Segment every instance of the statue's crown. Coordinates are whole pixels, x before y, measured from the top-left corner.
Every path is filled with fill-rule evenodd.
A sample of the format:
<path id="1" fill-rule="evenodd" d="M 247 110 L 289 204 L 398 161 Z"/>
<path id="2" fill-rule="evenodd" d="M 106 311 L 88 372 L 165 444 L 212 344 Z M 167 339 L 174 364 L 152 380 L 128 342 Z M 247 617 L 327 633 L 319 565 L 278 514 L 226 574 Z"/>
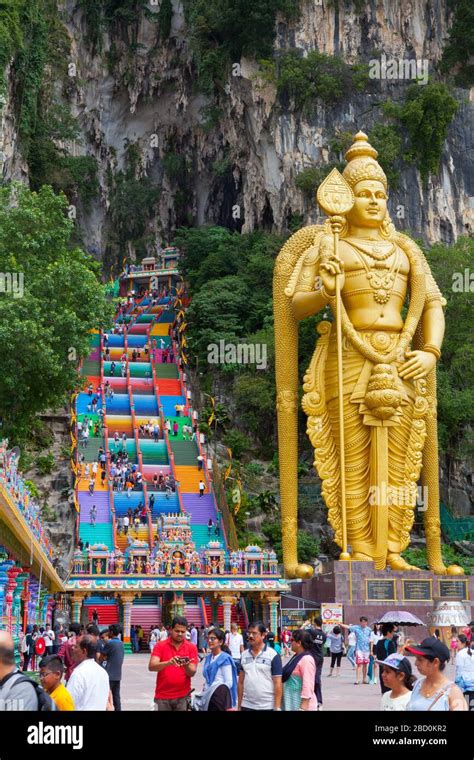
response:
<path id="1" fill-rule="evenodd" d="M 360 131 L 355 135 L 354 142 L 344 155 L 348 162 L 343 172 L 343 176 L 351 187 L 353 188 L 357 182 L 364 180 L 377 180 L 383 183 L 386 190 L 388 185 L 386 175 L 376 160 L 378 154 L 377 150 L 370 145 L 367 135 Z"/>

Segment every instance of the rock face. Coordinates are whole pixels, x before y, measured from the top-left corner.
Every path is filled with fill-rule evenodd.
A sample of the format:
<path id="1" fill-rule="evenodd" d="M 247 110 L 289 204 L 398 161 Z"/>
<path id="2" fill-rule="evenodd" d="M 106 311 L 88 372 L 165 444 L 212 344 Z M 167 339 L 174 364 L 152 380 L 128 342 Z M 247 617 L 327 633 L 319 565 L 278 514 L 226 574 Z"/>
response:
<path id="1" fill-rule="evenodd" d="M 56 565 L 59 575 L 64 578 L 69 571 L 74 549 L 74 542 L 76 519 L 76 513 L 72 498 L 72 489 L 73 483 L 68 453 L 70 444 L 69 427 L 69 418 L 65 409 L 42 415 L 42 420 L 51 435 L 51 441 L 46 450 L 34 452 L 39 455 L 54 455 L 54 466 L 51 473 L 41 475 L 35 465 L 24 473 L 26 479 L 30 479 L 39 490 L 39 502 L 42 506 L 42 520 L 48 536 L 52 542 L 57 556 Z"/>
<path id="2" fill-rule="evenodd" d="M 453 512 L 455 517 L 468 517 L 474 513 L 473 464 L 472 459 L 458 460 L 452 458 L 444 457 L 441 463 L 440 492 L 441 499 L 446 503 L 453 506 Z"/>
<path id="3" fill-rule="evenodd" d="M 379 103 L 390 97 L 397 101 L 408 82 L 380 80 L 362 94 L 354 92 L 333 108 L 320 101 L 311 119 L 289 110 L 278 101 L 275 85 L 263 78 L 258 63 L 243 58 L 218 97 L 218 113 L 213 126 L 206 125 L 206 109 L 216 103 L 197 90 L 182 3 L 174 0 L 170 39 L 161 44 L 156 22 L 141 15 L 135 24 L 136 40 L 131 53 L 127 35 L 105 32 L 101 52 L 91 52 L 86 21 L 79 3 L 68 0 L 63 4 L 61 16 L 71 42 L 71 60 L 78 72 L 63 87 L 82 136 L 70 150 L 97 158 L 100 196 L 85 209 L 78 202 L 78 224 L 84 246 L 99 257 L 104 255 L 112 230 L 110 210 L 111 178 L 125 166 L 127 146 L 134 144 L 138 149 L 137 177 L 148 176 L 161 190 L 155 214 L 147 223 L 148 248 L 153 251 L 157 239 L 168 243 L 177 224 L 190 219 L 197 224 L 216 223 L 247 232 L 258 226 L 279 231 L 286 229 L 291 219 L 300 214 L 304 223 L 315 222 L 317 213 L 314 200 L 307 201 L 295 185 L 295 176 L 305 167 L 327 163 L 330 139 L 339 131 L 368 130 L 380 118 Z M 380 56 L 426 60 L 431 72 L 440 58 L 449 25 L 448 0 L 426 5 L 425 0 L 333 3 L 316 0 L 301 0 L 301 17 L 291 25 L 277 19 L 276 52 L 296 48 L 306 54 L 312 50 L 340 55 L 350 64 Z M 403 206 L 401 226 L 432 241 L 451 242 L 472 228 L 473 212 L 469 201 L 473 191 L 472 100 L 466 90 L 456 93 L 463 102 L 449 130 L 438 176 L 430 178 L 425 188 L 415 167 L 403 164 L 400 183 L 391 196 L 391 211 Z M 18 148 L 11 101 L 14 84 L 11 80 L 2 122 L 5 178 L 24 178 L 27 170 Z M 164 170 L 163 160 L 172 145 L 172 152 L 187 159 L 189 172 L 178 203 L 176 182 Z M 151 4 L 151 13 L 159 13 L 159 6 Z M 216 162 L 221 162 L 221 171 L 216 171 Z"/>

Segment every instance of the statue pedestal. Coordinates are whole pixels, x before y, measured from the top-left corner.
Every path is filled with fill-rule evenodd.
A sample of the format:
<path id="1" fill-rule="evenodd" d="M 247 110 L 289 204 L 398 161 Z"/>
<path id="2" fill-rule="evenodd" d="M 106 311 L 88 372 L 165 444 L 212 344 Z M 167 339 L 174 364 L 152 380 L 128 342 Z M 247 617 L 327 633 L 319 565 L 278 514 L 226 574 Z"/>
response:
<path id="1" fill-rule="evenodd" d="M 439 600 L 462 600 L 468 619 L 472 621 L 474 612 L 471 608 L 471 604 L 474 599 L 474 576 L 458 577 L 438 576 L 428 571 L 397 572 L 387 569 L 382 571 L 375 570 L 373 562 L 357 562 L 336 561 L 325 564 L 321 573 L 312 579 L 299 584 L 299 589 L 295 586 L 292 590 L 308 599 L 323 603 L 342 603 L 344 622 L 358 623 L 361 615 L 367 615 L 371 624 L 387 611 L 404 610 L 409 611 L 426 623 L 427 628 L 419 626 L 410 630 L 410 637 L 421 640 L 427 634 L 431 624 L 428 614 L 433 612 Z"/>

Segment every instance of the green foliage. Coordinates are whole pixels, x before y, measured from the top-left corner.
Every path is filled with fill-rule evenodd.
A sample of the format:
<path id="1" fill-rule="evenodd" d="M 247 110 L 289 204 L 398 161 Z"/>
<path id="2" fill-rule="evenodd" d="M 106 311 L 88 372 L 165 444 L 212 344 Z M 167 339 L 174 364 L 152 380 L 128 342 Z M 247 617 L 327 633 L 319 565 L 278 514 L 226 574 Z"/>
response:
<path id="1" fill-rule="evenodd" d="M 344 166 L 341 162 L 333 161 L 321 166 L 315 166 L 306 168 L 295 177 L 295 184 L 298 189 L 301 190 L 306 197 L 314 200 L 317 189 L 322 182 L 332 169 L 336 168 L 341 172 Z"/>
<path id="2" fill-rule="evenodd" d="M 440 68 L 443 73 L 454 72 L 456 84 L 462 87 L 471 87 L 474 82 L 474 66 L 473 62 L 474 50 L 474 6 L 471 0 L 452 0 L 451 4 L 454 8 L 453 22 L 450 29 L 447 43 L 443 51 Z"/>
<path id="3" fill-rule="evenodd" d="M 401 122 L 406 128 L 410 137 L 409 159 L 415 161 L 420 170 L 422 178 L 426 179 L 429 173 L 437 173 L 441 157 L 443 146 L 447 136 L 448 128 L 459 106 L 457 102 L 451 95 L 446 85 L 438 83 L 430 83 L 425 86 L 413 84 L 408 88 L 405 102 L 400 115 Z"/>
<path id="4" fill-rule="evenodd" d="M 106 30 L 113 36 L 120 33 L 125 34 L 126 40 L 129 44 L 136 44 L 138 25 L 142 14 L 150 21 L 159 21 L 165 31 L 167 28 L 170 0 L 163 0 L 162 5 L 166 6 L 161 15 L 161 7 L 159 13 L 155 14 L 149 7 L 149 0 L 99 0 L 78 0 L 78 5 L 82 9 L 87 25 L 87 40 L 93 52 L 102 51 L 103 41 L 103 35 Z"/>
<path id="5" fill-rule="evenodd" d="M 363 63 L 352 66 L 346 64 L 342 58 L 312 51 L 304 58 L 298 50 L 289 50 L 280 58 L 277 85 L 278 93 L 283 102 L 293 110 L 308 115 L 314 114 L 319 99 L 328 104 L 335 104 L 355 90 L 360 92 L 364 90 L 368 83 L 368 69 Z"/>
<path id="6" fill-rule="evenodd" d="M 112 244 L 119 250 L 123 249 L 124 245 L 131 242 L 139 256 L 146 255 L 148 240 L 146 234 L 147 223 L 154 216 L 156 207 L 160 194 L 160 189 L 149 176 L 138 176 L 139 152 L 137 146 L 133 144 L 129 144 L 126 151 L 127 165 L 125 170 L 109 176 L 110 196 L 110 212 L 114 227 L 112 238 Z"/>
<path id="7" fill-rule="evenodd" d="M 437 82 L 430 82 L 426 85 L 411 84 L 406 90 L 404 99 L 400 104 L 389 100 L 379 106 L 384 117 L 396 121 L 395 125 L 377 123 L 370 133 L 369 138 L 380 153 L 379 160 L 387 174 L 390 183 L 396 187 L 398 172 L 394 167 L 397 157 L 401 154 L 402 136 L 405 132 L 408 137 L 408 147 L 402 159 L 415 163 L 424 181 L 429 174 L 438 172 L 444 143 L 446 139 L 449 127 L 460 105 L 452 96 L 448 87 L 444 84 Z"/>
<path id="8" fill-rule="evenodd" d="M 3 432 L 17 442 L 27 437 L 37 412 L 61 404 L 78 383 L 77 367 L 79 360 L 87 356 L 90 350 L 89 330 L 109 324 L 112 317 L 112 311 L 105 299 L 104 289 L 99 280 L 99 264 L 81 250 L 69 246 L 74 224 L 66 217 L 67 201 L 64 196 L 55 195 L 51 187 L 43 186 L 39 192 L 32 192 L 21 184 L 0 188 L 0 271 L 6 273 L 20 273 L 24 274 L 23 291 L 18 298 L 14 293 L 5 292 L 0 300 L 0 415 L 4 420 Z"/>
<path id="9" fill-rule="evenodd" d="M 402 146 L 402 139 L 396 127 L 392 125 L 377 123 L 370 131 L 368 136 L 370 144 L 377 150 L 379 155 L 377 159 L 385 172 L 388 182 L 392 189 L 397 187 L 399 179 L 399 172 L 395 167 L 396 160 L 400 158 Z"/>
<path id="10" fill-rule="evenodd" d="M 455 456 L 462 456 L 472 451 L 472 442 L 469 437 L 474 425 L 474 349 L 472 345 L 472 326 L 474 322 L 474 314 L 472 294 L 469 289 L 464 287 L 464 277 L 466 269 L 470 271 L 474 255 L 474 239 L 470 237 L 462 237 L 452 246 L 438 244 L 430 248 L 426 253 L 433 275 L 447 301 L 445 312 L 446 329 L 442 350 L 442 356 L 438 366 L 438 428 L 440 444 L 442 450 Z M 462 290 L 456 284 L 461 278 Z"/>
<path id="11" fill-rule="evenodd" d="M 211 95 L 215 86 L 222 88 L 224 82 L 227 77 L 232 63 L 239 62 L 242 56 L 267 59 L 272 55 L 276 29 L 276 19 L 278 12 L 287 20 L 295 19 L 299 12 L 299 0 L 261 0 L 257 3 L 252 0 L 215 0 L 211 4 L 205 0 L 184 0 L 185 16 L 189 29 L 189 40 L 198 74 L 200 88 Z"/>
<path id="12" fill-rule="evenodd" d="M 248 452 L 251 446 L 251 443 L 248 437 L 240 431 L 236 429 L 231 429 L 225 433 L 223 440 L 224 444 L 232 450 L 233 458 L 239 460 L 244 453 Z"/>
<path id="13" fill-rule="evenodd" d="M 53 454 L 48 454 L 46 455 L 42 455 L 37 457 L 35 464 L 38 471 L 41 475 L 49 474 L 53 471 L 55 463 L 55 459 Z"/>
<path id="14" fill-rule="evenodd" d="M 29 490 L 31 494 L 31 495 L 34 499 L 38 499 L 40 496 L 40 494 L 37 486 L 33 481 L 29 480 L 25 480 L 25 485 Z"/>
<path id="15" fill-rule="evenodd" d="M 212 169 L 214 173 L 217 177 L 224 177 L 230 170 L 232 166 L 232 162 L 229 158 L 225 157 L 225 158 L 215 160 L 212 165 Z"/>
<path id="16" fill-rule="evenodd" d="M 192 298 L 188 311 L 188 347 L 202 374 L 201 382 L 211 375 L 213 381 L 218 382 L 220 395 L 224 390 L 235 402 L 236 414 L 233 421 L 259 445 L 262 457 L 272 459 L 275 446 L 275 408 L 274 339 L 272 309 L 272 277 L 275 258 L 284 242 L 284 237 L 260 232 L 238 235 L 218 226 L 198 229 L 180 229 L 174 240 L 183 253 L 180 264 L 182 272 L 189 284 Z M 250 365 L 218 366 L 208 363 L 208 345 L 218 343 L 221 339 L 227 342 L 265 345 L 267 352 L 267 370 L 262 370 Z M 302 377 L 307 367 L 308 357 L 314 349 L 315 337 L 315 325 L 323 316 L 303 321 L 300 330 L 300 373 Z"/>
<path id="17" fill-rule="evenodd" d="M 471 575 L 474 571 L 474 558 L 468 558 L 459 554 L 452 546 L 443 544 L 441 548 L 443 560 L 447 567 L 452 564 L 460 565 L 464 570 L 466 575 Z M 428 562 L 426 548 L 408 548 L 402 553 L 402 557 L 409 563 L 424 570 L 428 570 Z"/>
<path id="18" fill-rule="evenodd" d="M 251 497 L 251 502 L 254 506 L 257 513 L 263 513 L 269 515 L 274 514 L 277 510 L 277 500 L 276 496 L 273 492 L 266 490 Z"/>
<path id="19" fill-rule="evenodd" d="M 21 11 L 23 0 L 3 0 L 0 16 L 0 95 L 4 92 L 6 87 L 5 74 L 5 69 L 17 51 L 21 49 L 23 44 L 23 38 L 21 22 Z"/>
<path id="20" fill-rule="evenodd" d="M 318 541 L 310 534 L 307 531 L 299 529 L 297 538 L 298 556 L 298 562 L 303 562 L 310 563 L 316 559 L 320 549 Z M 281 526 L 280 521 L 276 522 L 267 521 L 262 524 L 262 531 L 271 543 L 274 550 L 276 552 L 278 561 L 283 562 L 282 540 L 281 531 Z"/>
<path id="21" fill-rule="evenodd" d="M 172 0 L 162 0 L 158 14 L 159 26 L 160 39 L 162 42 L 169 38 L 171 30 L 173 13 L 173 9 Z"/>
<path id="22" fill-rule="evenodd" d="M 252 476 L 260 476 L 264 474 L 264 467 L 260 462 L 252 461 L 247 464 L 245 468 L 246 472 Z"/>

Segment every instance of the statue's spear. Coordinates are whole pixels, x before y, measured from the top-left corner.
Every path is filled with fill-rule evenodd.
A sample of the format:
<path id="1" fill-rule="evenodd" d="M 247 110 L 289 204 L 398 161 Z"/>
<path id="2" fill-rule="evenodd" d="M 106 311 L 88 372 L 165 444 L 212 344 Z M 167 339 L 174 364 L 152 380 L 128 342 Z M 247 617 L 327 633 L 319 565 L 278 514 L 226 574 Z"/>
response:
<path id="1" fill-rule="evenodd" d="M 334 256 L 336 261 L 332 262 L 331 270 L 335 270 L 335 282 L 336 286 L 335 295 L 338 389 L 339 433 L 340 463 L 341 513 L 342 523 L 342 550 L 339 560 L 350 560 L 350 555 L 347 550 L 347 523 L 345 477 L 345 447 L 344 424 L 343 384 L 342 345 L 341 294 L 341 281 L 342 271 L 337 262 L 339 235 L 343 221 L 340 216 L 347 213 L 353 207 L 355 200 L 353 192 L 351 188 L 337 169 L 333 169 L 317 189 L 317 201 L 324 212 L 328 215 L 334 237 Z M 324 261 L 320 266 L 325 266 Z"/>

